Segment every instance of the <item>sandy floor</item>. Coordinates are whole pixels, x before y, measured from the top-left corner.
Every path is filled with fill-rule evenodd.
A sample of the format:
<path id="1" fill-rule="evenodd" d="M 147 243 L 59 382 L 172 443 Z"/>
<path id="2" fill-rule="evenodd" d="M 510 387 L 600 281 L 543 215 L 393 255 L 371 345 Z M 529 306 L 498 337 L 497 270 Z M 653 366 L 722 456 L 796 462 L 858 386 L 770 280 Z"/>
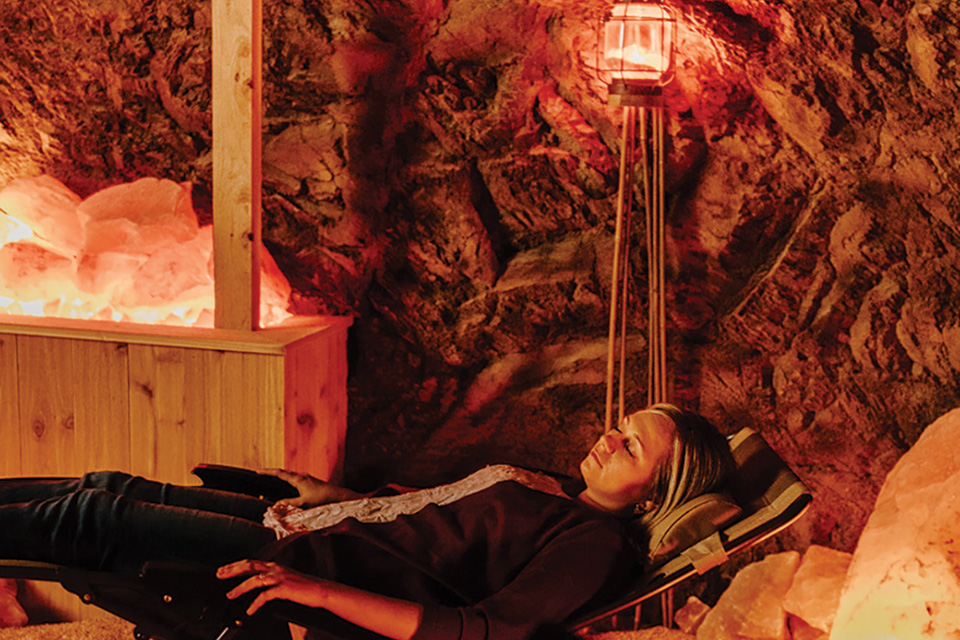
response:
<path id="1" fill-rule="evenodd" d="M 36 625 L 29 626 L 18 629 L 0 629 L 0 640 L 131 640 L 133 636 L 133 625 L 123 621 L 98 621 L 93 621 Z"/>

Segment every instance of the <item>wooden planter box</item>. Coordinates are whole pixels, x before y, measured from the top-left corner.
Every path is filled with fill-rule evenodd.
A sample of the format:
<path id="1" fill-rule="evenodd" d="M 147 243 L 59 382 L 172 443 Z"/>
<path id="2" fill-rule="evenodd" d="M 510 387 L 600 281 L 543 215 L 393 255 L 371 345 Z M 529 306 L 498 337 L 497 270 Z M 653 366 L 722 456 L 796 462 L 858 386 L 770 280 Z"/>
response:
<path id="1" fill-rule="evenodd" d="M 349 318 L 301 318 L 302 325 L 253 332 L 17 317 L 17 325 L 0 320 L 0 476 L 73 475 L 96 469 L 119 469 L 171 482 L 195 483 L 188 471 L 199 461 L 254 467 L 284 467 L 335 480 L 341 468 L 346 425 L 346 334 Z"/>

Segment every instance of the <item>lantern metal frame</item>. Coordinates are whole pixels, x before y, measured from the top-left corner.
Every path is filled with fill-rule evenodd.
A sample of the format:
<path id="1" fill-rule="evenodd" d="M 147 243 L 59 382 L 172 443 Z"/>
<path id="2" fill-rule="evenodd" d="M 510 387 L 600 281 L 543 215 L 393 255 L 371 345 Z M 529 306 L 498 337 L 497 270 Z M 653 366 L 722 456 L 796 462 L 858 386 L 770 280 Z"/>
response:
<path id="1" fill-rule="evenodd" d="M 601 80 L 607 83 L 612 103 L 621 102 L 613 96 L 629 96 L 660 95 L 663 86 L 673 78 L 675 67 L 677 20 L 672 10 L 657 1 L 617 1 L 605 14 L 598 29 L 597 70 Z M 621 55 L 614 60 L 607 50 L 610 45 L 611 35 L 617 42 L 613 49 L 618 49 Z M 630 62 L 623 53 L 628 48 L 632 48 L 638 59 Z M 655 60 L 656 64 L 644 64 L 642 59 Z M 641 42 L 646 35 L 648 42 Z M 646 106 L 644 103 L 632 106 Z"/>

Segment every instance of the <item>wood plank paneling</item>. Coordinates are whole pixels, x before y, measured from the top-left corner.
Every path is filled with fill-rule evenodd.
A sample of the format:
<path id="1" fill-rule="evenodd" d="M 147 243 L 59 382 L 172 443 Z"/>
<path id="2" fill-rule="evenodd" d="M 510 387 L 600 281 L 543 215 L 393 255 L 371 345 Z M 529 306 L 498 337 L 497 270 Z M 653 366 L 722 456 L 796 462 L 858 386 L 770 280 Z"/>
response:
<path id="1" fill-rule="evenodd" d="M 287 467 L 292 470 L 337 481 L 341 474 L 346 432 L 346 416 L 347 402 L 345 386 L 340 382 L 346 378 L 346 328 L 342 327 L 313 339 L 299 341 L 288 346 L 285 364 L 285 459 Z"/>
<path id="2" fill-rule="evenodd" d="M 15 420 L 18 428 L 3 451 L 19 451 L 19 472 L 42 475 L 76 475 L 95 468 L 118 468 L 173 482 L 194 482 L 188 468 L 201 461 L 254 466 L 286 466 L 326 477 L 336 473 L 342 450 L 346 418 L 346 324 L 332 324 L 291 342 L 278 351 L 249 353 L 162 345 L 128 344 L 103 340 L 3 334 L 3 367 L 0 371 L 0 391 L 18 402 L 3 404 L 4 421 Z M 16 473 L 17 461 L 3 462 Z"/>
<path id="3" fill-rule="evenodd" d="M 74 341 L 66 339 L 52 339 L 23 336 L 18 339 L 18 346 L 21 458 L 22 472 L 27 475 L 52 476 L 74 476 L 82 474 L 84 470 L 76 454 L 76 437 L 74 407 L 74 397 L 82 390 L 75 377 L 73 362 Z"/>
<path id="4" fill-rule="evenodd" d="M 194 448 L 195 453 L 189 464 L 191 468 L 201 462 L 224 464 L 219 425 L 223 424 L 223 408 L 221 404 L 222 389 L 221 362 L 225 353 L 219 351 L 209 350 L 187 349 L 184 353 L 185 363 L 185 382 L 184 411 L 189 429 L 189 436 Z M 190 483 L 196 483 L 197 479 L 190 474 Z"/>
<path id="5" fill-rule="evenodd" d="M 192 445 L 184 436 L 186 421 L 183 399 L 186 395 L 184 349 L 158 346 L 130 345 L 129 392 L 133 438 L 132 471 L 150 478 L 171 482 L 183 482 L 186 478 L 187 451 Z"/>
<path id="6" fill-rule="evenodd" d="M 115 462 L 95 444 L 84 441 L 88 436 L 101 444 L 110 439 L 110 428 L 100 426 L 109 422 L 114 411 L 109 405 L 111 395 L 121 394 L 126 385 L 125 356 L 109 343 L 94 344 L 67 339 L 21 336 L 17 338 L 21 449 L 21 474 L 29 476 L 77 476 L 103 462 Z M 34 585 L 28 590 L 25 605 L 42 611 L 52 619 L 76 619 L 80 617 L 81 603 L 76 597 L 56 585 Z M 114 389 L 100 387 L 97 383 L 100 379 L 114 385 Z M 127 415 L 121 415 L 119 427 L 125 430 Z M 121 458 L 125 444 L 120 442 Z"/>
<path id="7" fill-rule="evenodd" d="M 106 342 L 74 341 L 72 361 L 75 390 L 73 397 L 75 424 L 77 467 L 79 471 L 126 469 L 131 468 L 131 432 L 128 389 L 128 347 L 124 344 Z"/>
<path id="8" fill-rule="evenodd" d="M 130 393 L 131 417 L 134 433 L 134 472 L 165 481 L 183 483 L 196 483 L 189 470 L 198 463 L 205 462 L 260 468 L 266 466 L 283 466 L 283 356 L 162 347 L 131 346 L 130 350 Z"/>
<path id="9" fill-rule="evenodd" d="M 22 474 L 20 455 L 21 446 L 20 441 L 21 436 L 20 431 L 17 370 L 17 342 L 15 336 L 0 336 L 0 476 L 18 476 Z"/>
<path id="10" fill-rule="evenodd" d="M 221 370 L 221 405 L 223 412 L 223 421 L 217 427 L 221 429 L 220 440 L 223 459 L 226 463 L 253 468 L 274 467 L 284 466 L 283 455 L 283 358 L 246 354 L 224 354 Z"/>

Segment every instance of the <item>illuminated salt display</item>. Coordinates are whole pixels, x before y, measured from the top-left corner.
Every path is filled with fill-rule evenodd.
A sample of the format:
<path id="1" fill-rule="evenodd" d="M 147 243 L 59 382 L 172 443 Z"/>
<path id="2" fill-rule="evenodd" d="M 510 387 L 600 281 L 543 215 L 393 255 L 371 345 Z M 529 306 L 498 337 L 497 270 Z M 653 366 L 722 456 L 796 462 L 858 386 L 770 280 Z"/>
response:
<path id="1" fill-rule="evenodd" d="M 151 178 L 106 188 L 83 200 L 54 178 L 41 176 L 14 180 L 0 191 L 0 313 L 213 327 L 214 291 L 212 226 L 200 226 L 191 203 L 191 184 Z M 266 251 L 262 253 L 261 317 L 263 326 L 275 325 L 291 315 L 286 311 L 291 287 Z"/>

